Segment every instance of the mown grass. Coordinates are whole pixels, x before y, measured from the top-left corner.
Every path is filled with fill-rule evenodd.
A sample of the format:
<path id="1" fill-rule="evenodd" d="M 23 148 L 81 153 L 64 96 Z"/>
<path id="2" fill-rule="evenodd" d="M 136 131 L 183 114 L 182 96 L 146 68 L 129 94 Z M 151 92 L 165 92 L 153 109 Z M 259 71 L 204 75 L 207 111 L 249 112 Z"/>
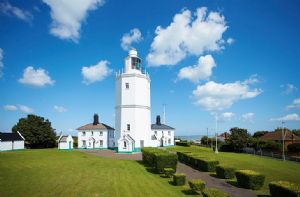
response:
<path id="1" fill-rule="evenodd" d="M 263 187 L 259 190 L 254 192 L 259 195 L 269 195 L 268 183 L 272 181 L 282 180 L 289 181 L 296 183 L 300 183 L 300 163 L 293 162 L 287 161 L 283 161 L 265 157 L 261 157 L 247 154 L 239 153 L 234 153 L 220 152 L 219 154 L 215 154 L 212 149 L 203 147 L 196 146 L 186 147 L 178 146 L 174 146 L 167 149 L 174 151 L 188 151 L 192 152 L 197 153 L 206 157 L 216 159 L 222 164 L 236 168 L 237 170 L 246 169 L 254 170 L 263 174 L 266 176 L 266 179 Z"/>
<path id="2" fill-rule="evenodd" d="M 163 179 L 158 175 L 147 172 L 144 166 L 135 161 L 128 161 L 106 158 L 102 158 L 75 151 L 59 151 L 55 149 L 49 149 L 47 150 L 30 150 L 0 153 L 0 184 L 1 196 L 87 196 L 180 196 L 184 196 L 181 187 L 175 187 L 169 184 L 167 179 Z"/>

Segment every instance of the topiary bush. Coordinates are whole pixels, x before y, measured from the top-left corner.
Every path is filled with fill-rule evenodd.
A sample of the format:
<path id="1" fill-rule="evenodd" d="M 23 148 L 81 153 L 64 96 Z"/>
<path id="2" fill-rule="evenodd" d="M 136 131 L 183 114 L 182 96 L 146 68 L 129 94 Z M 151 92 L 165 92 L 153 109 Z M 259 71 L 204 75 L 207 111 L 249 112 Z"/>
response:
<path id="1" fill-rule="evenodd" d="M 200 192 L 198 191 L 202 192 L 204 190 L 205 186 L 205 182 L 199 179 L 195 179 L 188 181 L 188 183 L 192 191 L 196 192 Z"/>
<path id="2" fill-rule="evenodd" d="M 231 197 L 228 194 L 215 188 L 206 188 L 202 191 L 203 197 Z"/>
<path id="3" fill-rule="evenodd" d="M 236 169 L 232 167 L 218 165 L 217 167 L 216 165 L 216 173 L 217 177 L 224 179 L 231 179 L 235 177 L 235 171 Z"/>
<path id="4" fill-rule="evenodd" d="M 164 172 L 164 168 L 171 168 L 175 171 L 176 171 L 177 159 L 177 155 L 172 153 L 166 152 L 157 152 L 159 153 L 154 153 L 154 168 L 157 173 L 162 173 Z"/>
<path id="5" fill-rule="evenodd" d="M 186 179 L 186 175 L 183 173 L 177 173 L 173 175 L 173 184 L 177 186 L 184 185 L 185 185 Z"/>
<path id="6" fill-rule="evenodd" d="M 210 172 L 214 172 L 216 168 L 216 167 L 219 163 L 218 161 L 206 158 L 200 157 L 202 158 L 197 157 L 195 160 L 196 164 L 195 164 L 197 169 L 201 170 L 202 171 Z"/>
<path id="7" fill-rule="evenodd" d="M 158 152 L 162 152 L 163 150 L 156 148 L 148 147 L 144 147 L 146 148 L 142 148 L 142 159 L 143 163 L 147 166 L 149 166 L 153 167 L 154 165 L 154 159 L 155 155 L 154 154 Z"/>
<path id="8" fill-rule="evenodd" d="M 270 193 L 272 197 L 300 197 L 300 185 L 298 184 L 293 183 L 285 181 L 274 181 L 269 183 L 269 187 Z"/>
<path id="9" fill-rule="evenodd" d="M 164 169 L 164 173 L 166 177 L 170 177 L 173 176 L 174 172 L 175 174 L 175 170 L 172 168 L 164 168 L 163 171 Z"/>
<path id="10" fill-rule="evenodd" d="M 264 184 L 265 176 L 257 172 L 250 170 L 237 170 L 235 174 L 236 176 L 238 185 L 244 188 L 256 190 L 260 189 L 263 185 Z"/>

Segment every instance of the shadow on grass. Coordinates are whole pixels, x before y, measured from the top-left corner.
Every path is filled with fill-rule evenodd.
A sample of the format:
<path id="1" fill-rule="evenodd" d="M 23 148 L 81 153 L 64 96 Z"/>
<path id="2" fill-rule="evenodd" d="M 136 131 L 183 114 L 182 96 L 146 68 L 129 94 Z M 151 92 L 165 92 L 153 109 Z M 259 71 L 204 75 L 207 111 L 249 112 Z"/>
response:
<path id="1" fill-rule="evenodd" d="M 269 195 L 257 195 L 257 197 L 272 197 Z"/>
<path id="2" fill-rule="evenodd" d="M 186 195 L 194 195 L 192 196 L 197 195 L 201 195 L 199 193 L 194 191 L 190 189 L 185 189 L 181 191 L 183 192 L 182 193 Z"/>

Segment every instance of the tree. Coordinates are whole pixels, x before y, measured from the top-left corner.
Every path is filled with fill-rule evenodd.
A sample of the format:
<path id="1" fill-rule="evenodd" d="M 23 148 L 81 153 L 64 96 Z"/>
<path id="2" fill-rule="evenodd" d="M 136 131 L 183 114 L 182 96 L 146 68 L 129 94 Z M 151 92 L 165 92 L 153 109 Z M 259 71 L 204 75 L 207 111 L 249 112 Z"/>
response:
<path id="1" fill-rule="evenodd" d="M 56 138 L 56 134 L 51 126 L 51 122 L 47 119 L 46 120 L 42 117 L 30 114 L 25 118 L 21 118 L 16 125 L 13 126 L 12 131 L 12 132 L 16 133 L 18 131 L 22 134 L 25 139 L 25 142 L 28 147 L 33 148 L 50 148 L 55 146 Z"/>
<path id="2" fill-rule="evenodd" d="M 235 128 L 231 128 L 230 131 L 231 135 L 230 136 L 227 140 L 226 142 L 234 148 L 234 150 L 240 152 L 243 148 L 247 147 L 248 141 L 249 143 L 250 135 L 246 129 L 239 128 L 237 127 L 233 127 Z"/>
<path id="3" fill-rule="evenodd" d="M 269 132 L 267 131 L 258 131 L 253 134 L 253 138 L 259 138 L 266 134 L 267 133 Z"/>

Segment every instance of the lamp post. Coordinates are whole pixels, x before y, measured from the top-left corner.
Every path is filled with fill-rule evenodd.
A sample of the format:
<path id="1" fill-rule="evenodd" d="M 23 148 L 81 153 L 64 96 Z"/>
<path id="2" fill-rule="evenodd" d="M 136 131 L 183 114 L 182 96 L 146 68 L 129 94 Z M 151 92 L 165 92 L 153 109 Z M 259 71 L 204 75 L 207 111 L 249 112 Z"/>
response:
<path id="1" fill-rule="evenodd" d="M 218 119 L 217 114 L 215 118 L 216 124 L 215 133 L 216 137 L 215 135 L 216 140 L 215 138 L 216 142 L 215 153 L 218 154 L 218 150 L 217 137 L 218 136 L 217 131 L 217 125 Z"/>
<path id="2" fill-rule="evenodd" d="M 284 124 L 286 122 L 282 121 L 282 158 L 284 162 L 285 160 L 285 139 Z"/>
<path id="3" fill-rule="evenodd" d="M 207 148 L 208 146 L 208 127 L 207 129 Z"/>

